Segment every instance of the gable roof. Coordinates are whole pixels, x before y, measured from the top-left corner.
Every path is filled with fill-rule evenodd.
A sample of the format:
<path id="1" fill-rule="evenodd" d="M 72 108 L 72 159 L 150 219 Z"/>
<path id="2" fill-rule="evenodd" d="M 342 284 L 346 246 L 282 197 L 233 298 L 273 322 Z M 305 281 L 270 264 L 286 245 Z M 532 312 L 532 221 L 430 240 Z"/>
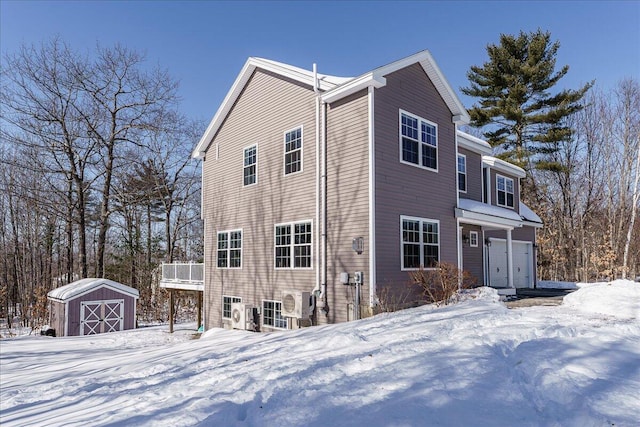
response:
<path id="1" fill-rule="evenodd" d="M 428 50 L 425 50 L 410 56 L 375 69 L 351 80 L 334 89 L 328 91 L 321 96 L 324 102 L 332 102 L 354 93 L 367 87 L 372 86 L 377 88 L 386 85 L 386 80 L 384 76 L 414 64 L 419 63 L 452 113 L 454 123 L 467 124 L 470 122 L 470 118 L 465 108 L 451 87 Z"/>
<path id="2" fill-rule="evenodd" d="M 275 61 L 254 57 L 249 57 L 200 140 L 193 152 L 191 157 L 198 158 L 203 158 L 213 138 L 222 124 L 255 70 L 258 68 L 280 75 L 310 86 L 314 87 L 314 76 L 312 71 L 306 70 L 293 66 Z M 318 72 L 318 88 L 323 91 L 329 90 L 352 79 L 320 74 Z"/>
<path id="3" fill-rule="evenodd" d="M 132 296 L 138 299 L 139 295 L 138 290 L 111 280 L 98 278 L 86 278 L 71 283 L 55 289 L 51 291 L 47 294 L 49 298 L 61 301 L 66 301 L 82 295 L 104 286 Z"/>
<path id="4" fill-rule="evenodd" d="M 416 63 L 420 64 L 451 111 L 454 123 L 467 124 L 470 120 L 469 115 L 428 51 L 424 50 L 413 55 L 378 68 L 354 78 L 347 78 L 318 74 L 318 89 L 323 92 L 322 99 L 326 102 L 333 102 L 370 86 L 378 88 L 387 84 L 384 76 Z M 214 137 L 257 67 L 314 87 L 314 72 L 274 61 L 255 57 L 250 57 L 245 64 L 204 133 L 193 152 L 192 157 L 200 159 L 204 157 Z"/>

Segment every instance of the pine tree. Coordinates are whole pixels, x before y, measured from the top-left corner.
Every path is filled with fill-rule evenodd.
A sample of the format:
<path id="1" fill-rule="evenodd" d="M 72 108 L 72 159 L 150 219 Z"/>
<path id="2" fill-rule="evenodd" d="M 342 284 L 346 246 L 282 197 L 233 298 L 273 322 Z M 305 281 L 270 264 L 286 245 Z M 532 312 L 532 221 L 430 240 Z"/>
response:
<path id="1" fill-rule="evenodd" d="M 557 150 L 558 144 L 569 139 L 573 132 L 564 119 L 582 108 L 580 100 L 594 83 L 588 83 L 578 90 L 564 89 L 552 95 L 549 91 L 570 70 L 567 64 L 556 72 L 556 56 L 560 45 L 558 41 L 552 42 L 550 33 L 539 30 L 531 33 L 520 32 L 518 36 L 501 34 L 499 45 L 490 44 L 486 47 L 490 59 L 481 66 L 472 66 L 467 74 L 471 86 L 461 89 L 464 94 L 481 99 L 469 111 L 473 126 L 480 127 L 487 126 L 484 135 L 492 146 L 499 149 L 499 157 L 521 166 L 530 174 L 532 169 L 557 170 L 563 167 L 549 160 L 547 155 Z"/>

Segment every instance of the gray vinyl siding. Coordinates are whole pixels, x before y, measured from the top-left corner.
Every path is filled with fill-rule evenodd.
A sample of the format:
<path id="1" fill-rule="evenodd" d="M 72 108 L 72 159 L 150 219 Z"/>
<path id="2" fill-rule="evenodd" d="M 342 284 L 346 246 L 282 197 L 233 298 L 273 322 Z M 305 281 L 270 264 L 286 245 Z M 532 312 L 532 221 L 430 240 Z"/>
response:
<path id="1" fill-rule="evenodd" d="M 354 302 L 355 287 L 342 285 L 339 277 L 341 272 L 348 272 L 352 280 L 355 271 L 364 271 L 364 282 L 361 288 L 361 306 L 368 306 L 369 296 L 369 195 L 368 98 L 367 91 L 362 91 L 327 106 L 327 115 L 327 256 L 328 260 L 327 279 L 327 294 L 330 311 L 327 320 L 332 323 L 346 321 L 352 317 L 348 306 Z M 359 255 L 352 249 L 352 238 L 360 236 L 364 237 L 365 251 Z M 322 321 L 325 316 L 321 314 L 318 321 Z"/>
<path id="2" fill-rule="evenodd" d="M 497 174 L 514 180 L 514 211 L 519 213 L 520 189 L 520 185 L 519 178 L 513 176 L 507 173 L 491 168 L 490 171 L 491 198 L 491 204 L 497 206 L 496 175 Z"/>
<path id="3" fill-rule="evenodd" d="M 482 201 L 482 160 L 481 155 L 469 150 L 463 148 L 459 148 L 459 153 L 466 156 L 467 180 L 467 189 L 466 193 L 461 192 L 459 197 L 473 200 Z"/>
<path id="4" fill-rule="evenodd" d="M 222 295 L 241 297 L 243 301 L 261 308 L 263 299 L 280 301 L 282 290 L 295 289 L 311 292 L 315 284 L 317 222 L 315 216 L 315 169 L 316 157 L 315 134 L 315 96 L 311 88 L 262 70 L 256 70 L 212 141 L 203 164 L 203 217 L 205 221 L 205 280 L 204 303 L 206 329 L 222 326 Z M 312 220 L 312 269 L 274 269 L 274 224 Z M 217 231 L 242 229 L 242 269 L 217 269 Z M 284 176 L 284 132 L 303 126 L 303 172 Z M 257 183 L 247 187 L 243 187 L 243 149 L 258 144 Z"/>
<path id="5" fill-rule="evenodd" d="M 65 315 L 64 311 L 65 305 L 63 302 L 54 301 L 50 301 L 50 319 L 49 326 L 55 330 L 57 336 L 64 336 L 64 325 Z"/>
<path id="6" fill-rule="evenodd" d="M 400 228 L 400 215 L 440 220 L 440 261 L 457 264 L 457 226 L 454 216 L 457 188 L 457 158 L 455 146 L 455 129 L 450 111 L 419 64 L 415 64 L 386 76 L 387 85 L 375 90 L 375 146 L 376 182 L 375 195 L 377 279 L 377 287 L 395 287 L 399 290 L 404 290 L 409 280 L 408 272 L 401 270 L 400 247 L 401 243 Z M 399 109 L 437 124 L 438 150 L 438 172 L 423 169 L 400 162 L 399 120 Z"/>
<path id="7" fill-rule="evenodd" d="M 463 262 L 462 269 L 471 274 L 476 279 L 476 283 L 479 287 L 483 285 L 484 272 L 483 257 L 484 245 L 482 227 L 468 224 L 461 224 L 463 231 L 463 235 L 469 236 L 471 230 L 478 233 L 478 247 L 473 247 L 468 243 L 462 243 Z"/>

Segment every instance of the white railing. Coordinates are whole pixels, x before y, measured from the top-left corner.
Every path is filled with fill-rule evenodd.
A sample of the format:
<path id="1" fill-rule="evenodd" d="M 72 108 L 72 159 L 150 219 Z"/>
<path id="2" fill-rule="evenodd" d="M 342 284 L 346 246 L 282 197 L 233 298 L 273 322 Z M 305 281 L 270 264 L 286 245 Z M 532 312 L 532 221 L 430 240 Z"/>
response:
<path id="1" fill-rule="evenodd" d="M 204 263 L 194 263 L 191 262 L 187 263 L 162 263 L 162 282 L 187 283 L 203 283 L 204 277 Z"/>

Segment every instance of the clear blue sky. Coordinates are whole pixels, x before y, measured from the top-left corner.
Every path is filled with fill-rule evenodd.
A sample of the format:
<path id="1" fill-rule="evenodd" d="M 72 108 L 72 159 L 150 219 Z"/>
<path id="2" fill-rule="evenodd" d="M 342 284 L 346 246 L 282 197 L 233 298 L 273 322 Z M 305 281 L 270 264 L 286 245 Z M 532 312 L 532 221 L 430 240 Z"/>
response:
<path id="1" fill-rule="evenodd" d="M 560 82 L 560 86 L 574 88 L 593 79 L 605 90 L 611 89 L 623 77 L 640 78 L 640 1 L 600 1 L 394 2 L 287 2 L 55 1 L 26 1 L 0 0 L 0 49 L 3 54 L 15 52 L 22 43 L 38 43 L 57 35 L 79 50 L 93 49 L 97 42 L 106 46 L 119 42 L 130 48 L 145 52 L 150 63 L 167 68 L 181 83 L 182 111 L 191 117 L 210 120 L 248 57 L 254 55 L 310 69 L 315 61 L 321 73 L 343 76 L 354 76 L 425 49 L 429 49 L 451 85 L 468 108 L 474 101 L 459 94 L 459 88 L 467 85 L 466 73 L 471 65 L 481 65 L 486 59 L 486 44 L 498 42 L 500 33 L 516 34 L 520 31 L 548 30 L 561 44 L 557 65 L 570 65 L 569 74 Z"/>

